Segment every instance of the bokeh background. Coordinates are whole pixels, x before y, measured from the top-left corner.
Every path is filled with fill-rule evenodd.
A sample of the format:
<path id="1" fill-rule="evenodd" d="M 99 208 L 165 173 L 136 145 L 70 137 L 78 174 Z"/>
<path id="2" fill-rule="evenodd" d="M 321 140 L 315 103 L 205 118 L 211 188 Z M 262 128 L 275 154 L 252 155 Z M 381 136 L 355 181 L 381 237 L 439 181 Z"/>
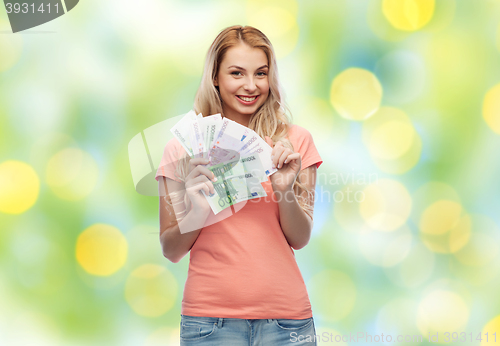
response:
<path id="1" fill-rule="evenodd" d="M 174 265 L 163 257 L 159 243 L 158 198 L 136 193 L 128 155 L 128 141 L 145 129 L 191 109 L 208 47 L 222 28 L 236 24 L 257 26 L 272 40 L 278 57 L 279 70 L 294 122 L 310 130 L 324 162 L 318 171 L 314 230 L 309 245 L 295 253 L 310 295 L 320 344 L 334 344 L 334 336 L 361 333 L 392 335 L 394 345 L 426 345 L 428 335 L 450 333 L 450 338 L 467 336 L 464 345 L 500 345 L 500 158 L 500 0 L 324 0 L 182 1 L 178 0 L 108 1 L 83 0 L 69 13 L 47 24 L 12 35 L 5 10 L 0 9 L 0 345 L 178 345 L 180 310 L 189 256 Z M 397 335 L 423 335 L 423 342 L 394 342 Z M 344 341 L 340 345 L 376 343 L 365 340 Z"/>

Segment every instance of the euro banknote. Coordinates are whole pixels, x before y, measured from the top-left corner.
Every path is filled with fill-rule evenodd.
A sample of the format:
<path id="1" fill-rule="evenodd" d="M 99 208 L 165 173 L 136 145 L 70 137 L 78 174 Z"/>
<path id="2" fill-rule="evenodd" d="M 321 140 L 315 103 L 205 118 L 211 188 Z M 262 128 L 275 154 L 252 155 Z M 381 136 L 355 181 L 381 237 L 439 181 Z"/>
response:
<path id="1" fill-rule="evenodd" d="M 227 118 L 223 118 L 220 113 L 203 117 L 192 110 L 174 125 L 171 131 L 191 158 L 206 158 L 210 162 L 204 166 L 210 169 L 218 179 L 214 184 L 216 194 L 211 197 L 205 195 L 212 210 L 216 214 L 235 203 L 250 199 L 264 197 L 266 193 L 261 183 L 267 181 L 269 176 L 278 170 L 272 167 L 271 155 L 272 149 L 257 133 L 249 128 Z"/>
<path id="2" fill-rule="evenodd" d="M 244 173 L 246 174 L 228 176 L 223 179 L 219 179 L 214 183 L 215 194 L 211 196 L 205 196 L 214 214 L 217 214 L 221 211 L 237 203 L 256 198 L 259 198 L 267 196 L 267 194 L 257 178 L 253 177 L 251 173 Z"/>

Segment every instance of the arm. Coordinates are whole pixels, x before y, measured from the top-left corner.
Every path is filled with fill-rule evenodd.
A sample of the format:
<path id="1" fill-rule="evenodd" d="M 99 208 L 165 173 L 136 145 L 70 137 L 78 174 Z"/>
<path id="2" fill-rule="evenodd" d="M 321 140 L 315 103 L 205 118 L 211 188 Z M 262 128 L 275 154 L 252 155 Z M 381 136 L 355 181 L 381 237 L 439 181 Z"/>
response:
<path id="1" fill-rule="evenodd" d="M 189 173 L 184 184 L 164 177 L 160 177 L 159 182 L 160 208 L 159 212 L 160 216 L 160 241 L 163 253 L 165 257 L 174 263 L 178 262 L 189 252 L 200 233 L 211 210 L 209 205 L 202 193 L 202 191 L 207 195 L 215 192 L 213 185 L 209 179 L 215 180 L 213 173 L 201 165 L 208 162 L 204 159 L 191 159 L 189 165 Z M 190 202 L 189 212 L 185 203 L 185 196 L 187 194 Z"/>
<path id="2" fill-rule="evenodd" d="M 278 169 L 270 178 L 273 189 L 278 201 L 280 216 L 280 223 L 284 234 L 290 246 L 296 249 L 302 249 L 309 241 L 313 224 L 313 217 L 304 211 L 300 206 L 293 190 L 293 184 L 299 176 L 304 186 L 312 192 L 308 195 L 306 191 L 302 191 L 301 195 L 307 199 L 307 203 L 312 207 L 314 206 L 314 193 L 316 178 L 316 165 L 312 165 L 301 171 L 301 154 L 283 146 L 281 140 L 274 144 L 271 138 L 266 136 L 266 142 L 273 148 L 271 159 L 274 167 Z"/>
<path id="3" fill-rule="evenodd" d="M 281 226 L 287 240 L 291 247 L 297 250 L 306 246 L 309 242 L 313 225 L 313 215 L 310 215 L 301 208 L 295 195 L 293 189 L 289 188 L 288 189 L 275 191 L 278 202 Z M 301 195 L 305 198 L 310 206 L 314 208 L 314 194 L 316 179 L 316 165 L 313 165 L 299 172 L 300 180 L 311 192 L 308 196 L 307 191 L 303 191 Z"/>
<path id="4" fill-rule="evenodd" d="M 197 238 L 202 228 L 205 219 L 199 216 L 194 216 L 192 208 L 186 215 L 186 207 L 184 203 L 184 184 L 172 180 L 164 177 L 160 177 L 159 181 L 160 201 L 159 205 L 160 225 L 160 239 L 163 255 L 173 263 L 179 262 L 190 250 Z M 193 230 L 186 233 L 180 233 L 181 228 L 184 230 Z"/>

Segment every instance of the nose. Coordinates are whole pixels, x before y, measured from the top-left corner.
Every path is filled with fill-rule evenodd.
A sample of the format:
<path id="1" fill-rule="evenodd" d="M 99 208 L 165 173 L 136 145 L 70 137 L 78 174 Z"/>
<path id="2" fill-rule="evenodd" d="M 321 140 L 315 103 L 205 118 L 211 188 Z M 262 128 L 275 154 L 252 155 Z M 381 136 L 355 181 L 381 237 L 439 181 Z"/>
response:
<path id="1" fill-rule="evenodd" d="M 255 82 L 252 76 L 249 76 L 246 80 L 244 85 L 244 89 L 250 93 L 253 93 L 256 89 L 257 87 Z"/>

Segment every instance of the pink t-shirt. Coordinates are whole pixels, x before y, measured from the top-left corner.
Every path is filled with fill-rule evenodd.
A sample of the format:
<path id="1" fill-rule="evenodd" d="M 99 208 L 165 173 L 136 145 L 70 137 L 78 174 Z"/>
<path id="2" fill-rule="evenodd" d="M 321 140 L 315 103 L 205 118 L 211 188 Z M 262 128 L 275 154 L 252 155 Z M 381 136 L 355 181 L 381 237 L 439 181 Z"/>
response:
<path id="1" fill-rule="evenodd" d="M 187 280 L 185 286 L 181 312 L 183 315 L 213 317 L 253 319 L 304 319 L 312 317 L 311 306 L 305 284 L 295 259 L 294 251 L 288 243 L 280 226 L 278 205 L 269 180 L 262 184 L 268 196 L 239 203 L 215 215 L 212 212 L 207 221 L 208 226 L 204 226 L 190 251 L 190 260 Z M 292 125 L 287 136 L 295 151 L 301 154 L 302 170 L 314 164 L 319 167 L 322 162 L 311 135 L 307 130 L 297 125 Z M 163 176 L 179 181 L 174 175 L 177 157 L 186 152 L 175 138 L 167 143 L 156 177 Z M 216 217 L 222 220 L 216 223 Z"/>

